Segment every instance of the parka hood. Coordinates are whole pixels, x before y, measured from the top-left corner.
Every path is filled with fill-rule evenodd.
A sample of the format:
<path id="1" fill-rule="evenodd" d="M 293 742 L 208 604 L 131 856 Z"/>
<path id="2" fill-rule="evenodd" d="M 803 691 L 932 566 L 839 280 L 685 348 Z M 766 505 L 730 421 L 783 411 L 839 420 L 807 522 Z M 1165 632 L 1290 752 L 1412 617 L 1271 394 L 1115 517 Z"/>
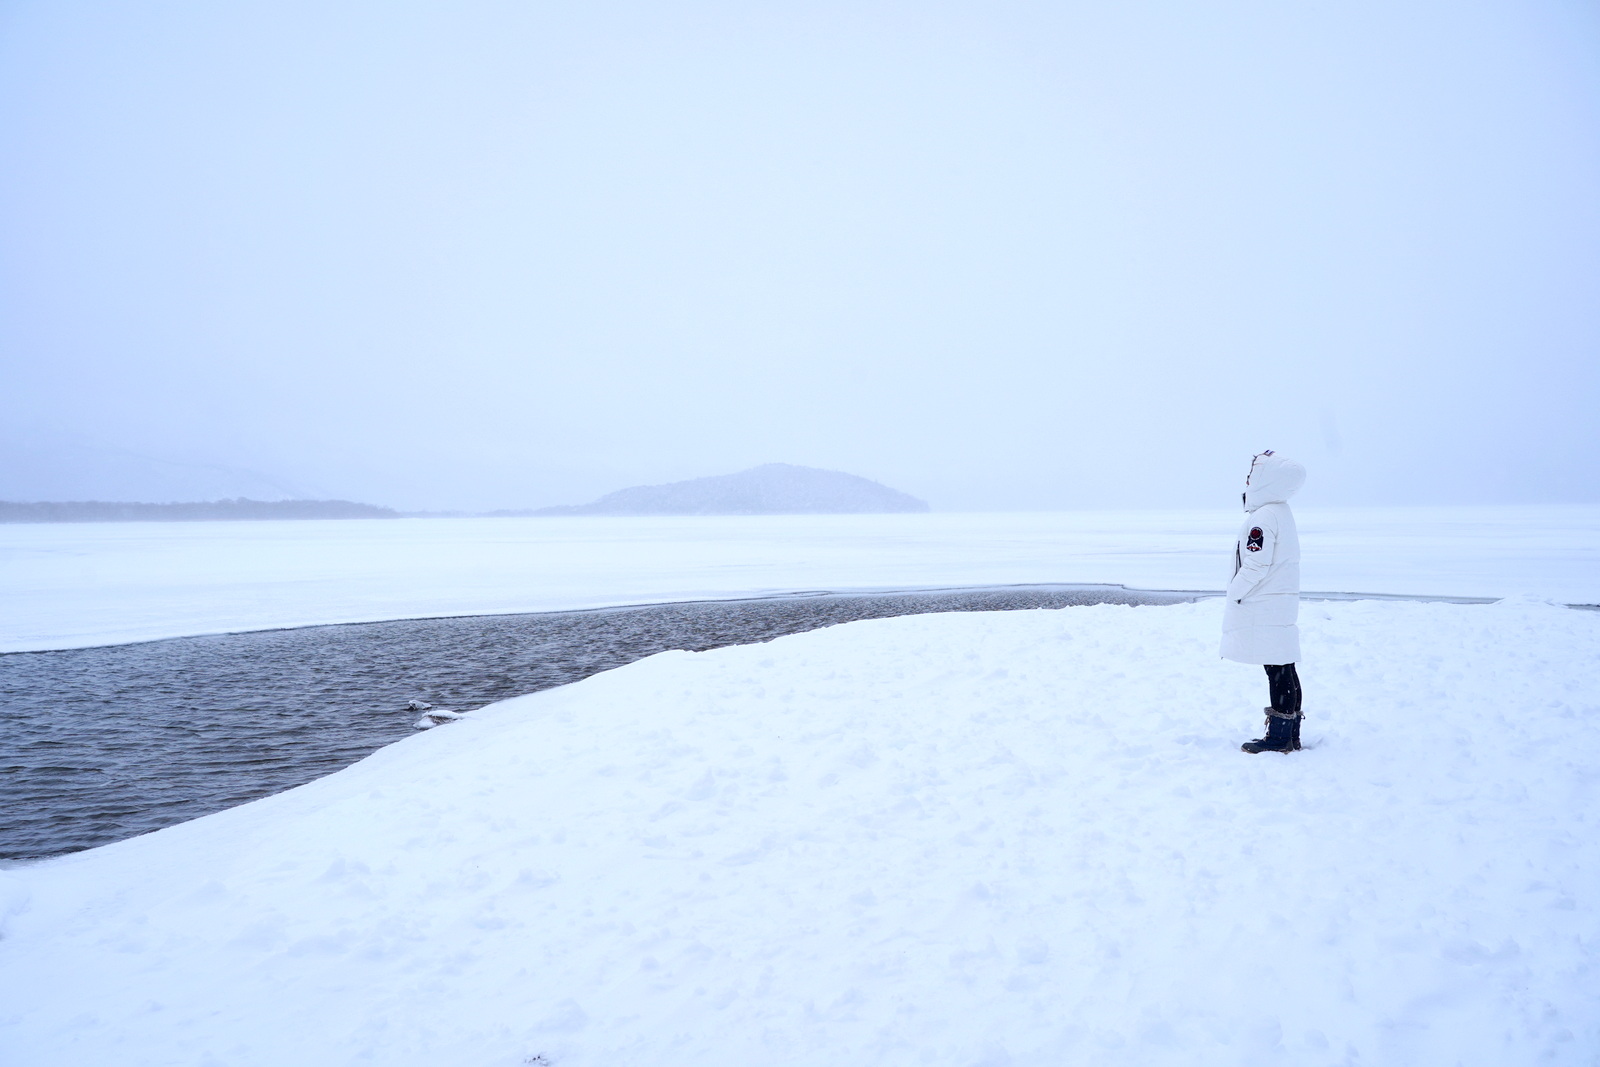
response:
<path id="1" fill-rule="evenodd" d="M 1285 502 L 1301 488 L 1305 480 L 1306 472 L 1301 464 L 1269 450 L 1253 457 L 1244 498 L 1245 512 L 1253 512 L 1265 504 Z"/>

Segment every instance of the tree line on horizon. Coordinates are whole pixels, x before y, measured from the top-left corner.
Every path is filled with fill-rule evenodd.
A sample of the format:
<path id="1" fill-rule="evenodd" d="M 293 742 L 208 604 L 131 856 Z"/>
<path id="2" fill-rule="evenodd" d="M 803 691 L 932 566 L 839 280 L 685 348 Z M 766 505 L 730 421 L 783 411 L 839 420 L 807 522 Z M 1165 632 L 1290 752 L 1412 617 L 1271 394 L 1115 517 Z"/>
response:
<path id="1" fill-rule="evenodd" d="M 308 519 L 399 518 L 400 513 L 390 508 L 341 500 L 299 500 L 257 501 L 246 497 L 213 501 L 161 503 L 83 501 L 55 502 L 0 502 L 0 523 L 53 523 L 68 522 Z"/>

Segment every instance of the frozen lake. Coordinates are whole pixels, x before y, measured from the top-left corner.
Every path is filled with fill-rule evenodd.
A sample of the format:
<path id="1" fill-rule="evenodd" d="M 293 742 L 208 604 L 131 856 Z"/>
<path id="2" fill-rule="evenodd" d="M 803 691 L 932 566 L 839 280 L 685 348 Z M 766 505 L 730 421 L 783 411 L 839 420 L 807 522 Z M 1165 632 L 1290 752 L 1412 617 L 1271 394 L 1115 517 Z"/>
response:
<path id="1" fill-rule="evenodd" d="M 1490 606 L 1326 602 L 1307 606 L 1308 749 L 1293 759 L 1242 757 L 1236 743 L 1257 726 L 1259 671 L 1217 661 L 1216 602 L 872 620 L 798 632 L 876 614 L 1036 604 L 1020 589 L 608 606 L 783 592 L 1095 580 L 1161 589 L 1216 589 L 1226 576 L 1236 515 L 1176 512 L 642 520 L 410 520 L 0 527 L 13 856 L 114 844 L 0 872 L 1 1021 L 20 1064 L 56 1063 L 70 1047 L 81 1058 L 164 1063 L 221 1049 L 239 1063 L 623 1061 L 639 1049 L 678 1049 L 661 1062 L 748 1061 L 776 1047 L 849 1063 L 863 1047 L 888 1047 L 878 1062 L 1076 1062 L 1106 1049 L 1148 1063 L 1321 1061 L 1330 1049 L 1367 1062 L 1588 1062 L 1599 1045 L 1583 977 L 1592 972 L 1595 616 L 1521 598 Z M 1525 596 L 1600 602 L 1600 508 L 1301 512 L 1307 590 L 1468 597 Z M 456 725 L 413 734 L 411 696 L 465 708 L 520 692 Z M 668 654 L 607 670 L 662 648 L 703 648 L 792 634 L 763 646 Z M 1260 989 L 1282 989 L 1262 1031 Z"/>
<path id="2" fill-rule="evenodd" d="M 1050 513 L 632 518 L 534 518 L 17 525 L 0 526 L 0 651 L 61 649 L 213 633 L 405 618 L 536 612 L 791 593 L 1050 583 L 1110 583 L 1149 589 L 1218 590 L 1226 582 L 1239 513 L 1218 511 L 1093 511 Z M 1572 603 L 1600 603 L 1600 506 L 1451 508 L 1297 509 L 1304 548 L 1304 587 L 1309 591 L 1484 597 L 1530 595 Z"/>

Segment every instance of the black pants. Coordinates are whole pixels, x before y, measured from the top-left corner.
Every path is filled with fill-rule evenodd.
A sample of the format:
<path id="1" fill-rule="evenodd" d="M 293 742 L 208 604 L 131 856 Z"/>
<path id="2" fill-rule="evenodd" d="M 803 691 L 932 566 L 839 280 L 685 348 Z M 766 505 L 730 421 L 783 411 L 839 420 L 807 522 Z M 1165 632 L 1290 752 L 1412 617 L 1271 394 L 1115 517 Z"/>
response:
<path id="1" fill-rule="evenodd" d="M 1278 712 L 1299 714 L 1301 707 L 1301 689 L 1295 663 L 1278 665 L 1268 665 L 1264 667 L 1269 683 L 1271 707 Z"/>

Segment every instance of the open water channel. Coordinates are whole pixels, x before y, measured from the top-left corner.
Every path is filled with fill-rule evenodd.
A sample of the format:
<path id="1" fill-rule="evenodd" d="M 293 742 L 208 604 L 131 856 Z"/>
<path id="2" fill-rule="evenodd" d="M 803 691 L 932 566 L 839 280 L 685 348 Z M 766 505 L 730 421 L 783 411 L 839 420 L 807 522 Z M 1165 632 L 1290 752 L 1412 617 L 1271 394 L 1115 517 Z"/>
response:
<path id="1" fill-rule="evenodd" d="M 382 746 L 412 735 L 419 713 L 406 707 L 411 699 L 460 710 L 569 683 L 669 649 L 701 650 L 754 642 L 860 619 L 933 612 L 1057 608 L 1090 604 L 1167 604 L 1193 599 L 1190 594 L 1135 591 L 1116 586 L 1026 586 L 1000 588 L 786 596 L 781 598 L 667 604 L 571 612 L 406 620 L 195 637 L 107 647 L 0 655 L 0 862 L 49 857 L 121 840 L 272 794 L 339 770 Z"/>

